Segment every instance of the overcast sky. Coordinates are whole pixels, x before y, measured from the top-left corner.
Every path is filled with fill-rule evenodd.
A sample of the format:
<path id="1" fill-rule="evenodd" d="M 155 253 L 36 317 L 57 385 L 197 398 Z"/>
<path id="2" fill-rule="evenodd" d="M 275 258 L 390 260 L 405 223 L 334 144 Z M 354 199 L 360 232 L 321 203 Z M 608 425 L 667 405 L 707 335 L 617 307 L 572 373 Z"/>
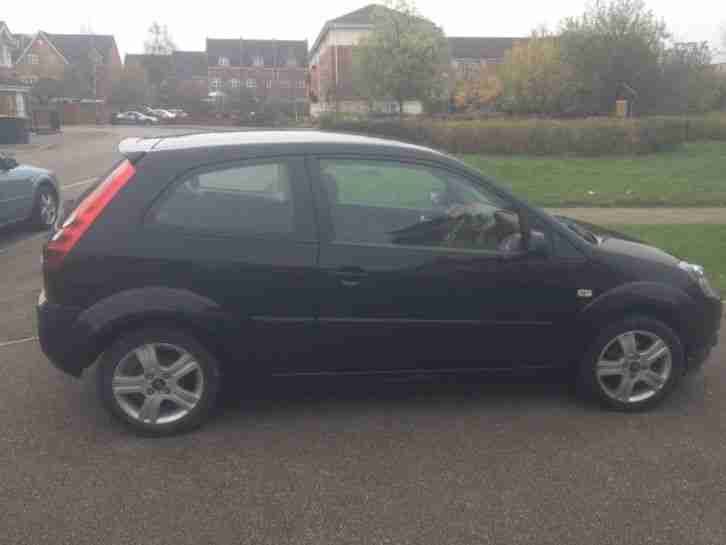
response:
<path id="1" fill-rule="evenodd" d="M 25 3 L 21 2 L 6 2 L 0 14 L 0 20 L 5 20 L 12 31 L 30 33 L 40 30 L 58 33 L 78 33 L 82 26 L 90 26 L 96 34 L 114 34 L 122 54 L 141 52 L 149 25 L 154 19 L 166 25 L 179 49 L 204 50 L 206 37 L 235 38 L 240 36 L 250 38 L 307 39 L 312 44 L 326 20 L 342 15 L 370 3 L 365 0 L 298 0 L 294 1 L 270 0 L 259 2 L 228 1 L 202 2 L 190 0 L 129 0 L 105 3 L 94 0 L 66 0 L 62 2 Z M 497 2 L 484 2 L 473 0 L 418 0 L 416 4 L 423 15 L 442 26 L 448 36 L 526 36 L 532 28 L 544 24 L 554 29 L 562 18 L 582 13 L 586 4 L 584 0 L 508 0 Z M 657 15 L 665 20 L 672 33 L 681 41 L 707 41 L 719 46 L 719 30 L 726 22 L 726 2 L 722 0 L 651 0 L 647 4 Z"/>

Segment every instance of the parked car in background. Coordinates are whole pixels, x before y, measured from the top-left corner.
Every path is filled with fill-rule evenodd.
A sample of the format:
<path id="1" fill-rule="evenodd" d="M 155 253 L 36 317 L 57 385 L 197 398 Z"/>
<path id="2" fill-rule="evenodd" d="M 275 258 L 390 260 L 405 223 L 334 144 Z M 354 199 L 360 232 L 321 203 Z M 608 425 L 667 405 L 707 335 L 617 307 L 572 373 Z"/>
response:
<path id="1" fill-rule="evenodd" d="M 170 121 L 176 118 L 176 114 L 164 109 L 148 109 L 146 112 L 147 115 L 155 117 L 161 121 Z"/>
<path id="2" fill-rule="evenodd" d="M 38 305 L 38 330 L 42 349 L 57 367 L 77 377 L 98 358 L 98 392 L 112 414 L 141 432 L 160 435 L 191 429 L 208 418 L 225 373 L 243 373 L 248 383 L 260 378 L 441 376 L 525 370 L 573 377 L 581 391 L 609 408 L 628 411 L 650 408 L 670 394 L 686 371 L 698 370 L 717 341 L 723 304 L 701 268 L 612 231 L 597 231 L 534 207 L 456 159 L 426 148 L 382 139 L 311 131 L 262 131 L 123 140 L 119 148 L 124 158 L 81 202 L 43 250 L 44 287 Z"/>
<path id="3" fill-rule="evenodd" d="M 170 112 L 175 114 L 177 118 L 184 118 L 188 117 L 188 113 L 181 109 L 173 108 L 175 109 L 169 109 Z"/>
<path id="4" fill-rule="evenodd" d="M 159 122 L 158 118 L 135 111 L 126 111 L 128 112 L 117 113 L 112 116 L 112 123 L 119 124 L 151 125 Z"/>
<path id="5" fill-rule="evenodd" d="M 0 226 L 20 222 L 27 221 L 37 228 L 47 229 L 54 225 L 58 217 L 60 204 L 60 189 L 56 176 L 48 170 L 27 165 L 20 165 L 14 158 L 0 153 Z"/>

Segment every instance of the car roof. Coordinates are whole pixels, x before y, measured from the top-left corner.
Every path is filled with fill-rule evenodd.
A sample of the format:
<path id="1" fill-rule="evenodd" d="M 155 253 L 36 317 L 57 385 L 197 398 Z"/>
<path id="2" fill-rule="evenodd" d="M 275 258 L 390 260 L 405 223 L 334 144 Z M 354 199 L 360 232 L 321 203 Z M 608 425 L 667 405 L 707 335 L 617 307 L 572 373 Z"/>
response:
<path id="1" fill-rule="evenodd" d="M 382 150 L 414 153 L 441 156 L 445 155 L 432 149 L 398 141 L 359 135 L 312 130 L 246 130 L 248 131 L 206 132 L 179 135 L 124 139 L 118 149 L 124 154 L 139 152 L 146 153 L 177 150 L 252 146 L 257 147 L 294 146 L 302 151 L 321 152 L 328 149 L 377 148 Z"/>

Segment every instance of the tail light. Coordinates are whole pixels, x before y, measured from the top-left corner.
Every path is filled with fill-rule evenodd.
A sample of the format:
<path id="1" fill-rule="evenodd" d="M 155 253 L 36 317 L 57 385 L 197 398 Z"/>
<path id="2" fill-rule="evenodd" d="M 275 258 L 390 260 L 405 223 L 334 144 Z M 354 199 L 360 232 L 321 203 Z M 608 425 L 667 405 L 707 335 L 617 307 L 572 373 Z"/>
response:
<path id="1" fill-rule="evenodd" d="M 49 268 L 58 268 L 68 254 L 115 196 L 135 174 L 136 170 L 130 161 L 124 160 L 100 183 L 84 198 L 46 245 L 43 254 L 45 266 Z"/>

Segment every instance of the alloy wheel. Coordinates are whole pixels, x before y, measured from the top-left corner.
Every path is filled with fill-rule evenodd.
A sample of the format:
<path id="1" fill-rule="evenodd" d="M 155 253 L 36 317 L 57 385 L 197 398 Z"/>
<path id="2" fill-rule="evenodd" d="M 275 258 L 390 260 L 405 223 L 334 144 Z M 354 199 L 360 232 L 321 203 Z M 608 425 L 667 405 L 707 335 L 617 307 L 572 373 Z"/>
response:
<path id="1" fill-rule="evenodd" d="M 165 343 L 150 343 L 137 347 L 121 359 L 114 372 L 111 385 L 113 395 L 120 408 L 131 418 L 143 424 L 160 425 L 179 421 L 187 416 L 199 403 L 204 392 L 205 384 L 202 369 L 192 354 L 177 345 Z"/>
<path id="2" fill-rule="evenodd" d="M 53 194 L 47 191 L 43 191 L 39 197 L 39 216 L 42 224 L 49 227 L 53 226 L 57 218 L 58 206 L 57 208 L 56 200 Z"/>
<path id="3" fill-rule="evenodd" d="M 643 402 L 653 397 L 666 385 L 672 374 L 672 353 L 666 342 L 657 335 L 649 331 L 634 330 L 619 334 L 607 344 L 598 357 L 596 365 L 596 374 L 599 385 L 606 395 L 617 402 L 628 404 Z"/>

